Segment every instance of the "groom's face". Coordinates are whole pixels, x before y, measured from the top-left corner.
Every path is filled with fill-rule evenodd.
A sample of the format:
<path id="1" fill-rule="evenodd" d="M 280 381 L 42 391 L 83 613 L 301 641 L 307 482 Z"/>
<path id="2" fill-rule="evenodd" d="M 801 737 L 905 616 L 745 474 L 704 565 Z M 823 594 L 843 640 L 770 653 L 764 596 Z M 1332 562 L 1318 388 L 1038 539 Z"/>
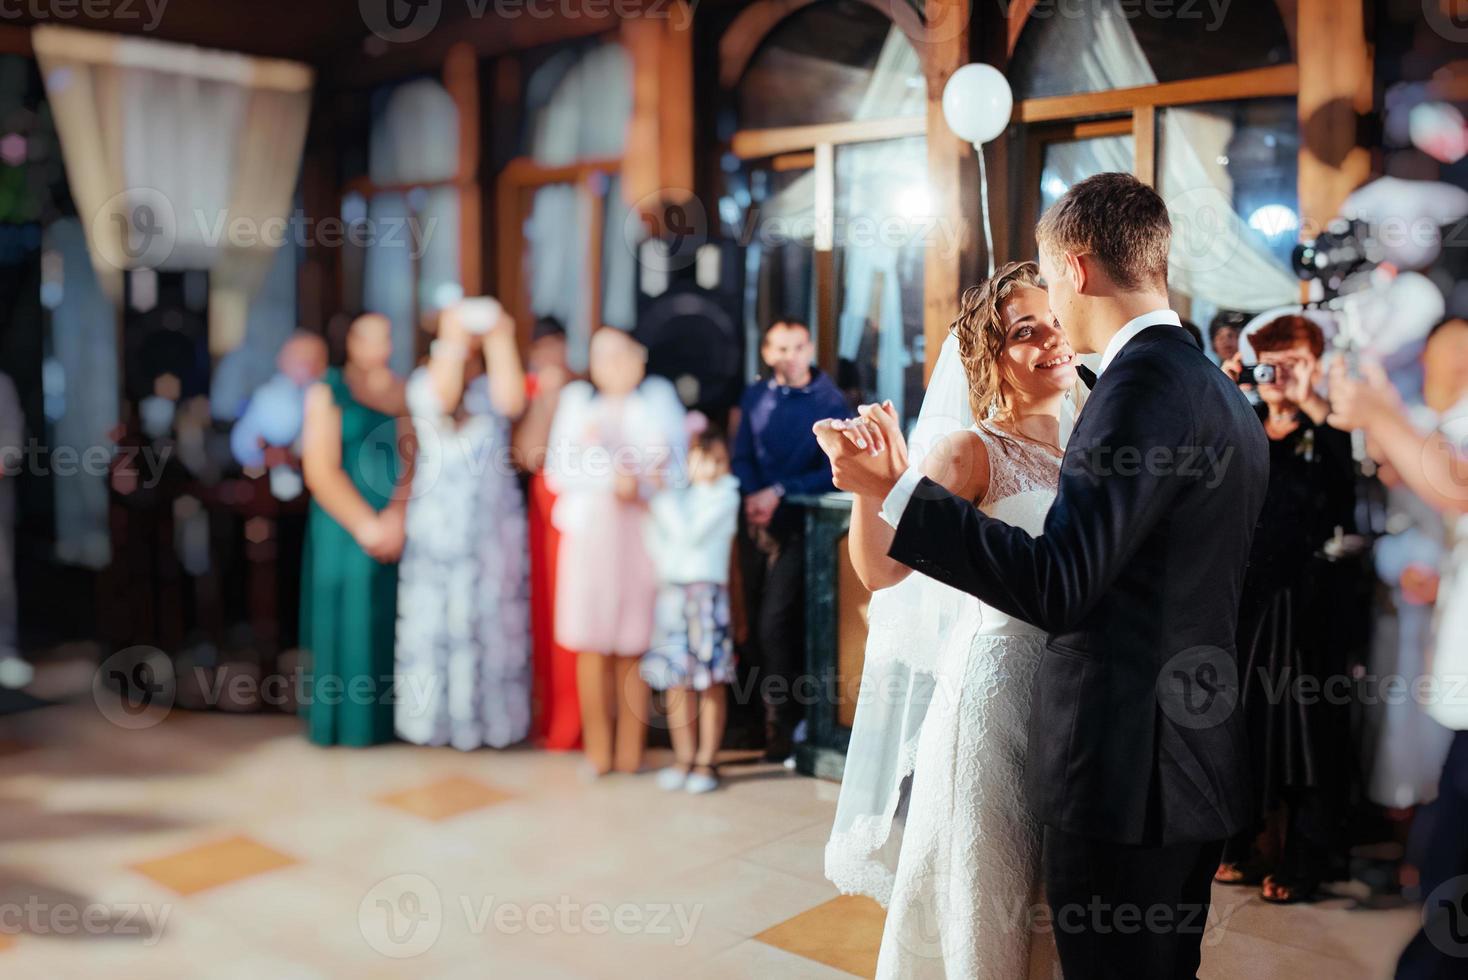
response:
<path id="1" fill-rule="evenodd" d="M 1049 305 L 1053 315 L 1064 331 L 1073 349 L 1080 353 L 1093 353 L 1091 346 L 1085 343 L 1080 331 L 1082 320 L 1079 314 L 1079 298 L 1071 275 L 1063 256 L 1058 256 L 1049 248 L 1043 246 L 1039 249 L 1038 264 L 1048 292 Z"/>

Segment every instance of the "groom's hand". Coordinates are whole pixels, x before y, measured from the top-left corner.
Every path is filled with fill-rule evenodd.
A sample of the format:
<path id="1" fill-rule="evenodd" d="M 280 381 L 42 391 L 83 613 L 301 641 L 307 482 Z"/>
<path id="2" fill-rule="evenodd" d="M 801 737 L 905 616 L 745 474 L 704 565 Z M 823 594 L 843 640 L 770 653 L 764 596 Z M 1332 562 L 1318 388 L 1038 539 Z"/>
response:
<path id="1" fill-rule="evenodd" d="M 858 418 L 849 420 L 829 419 L 816 423 L 813 429 L 819 444 L 831 460 L 834 484 L 837 488 L 880 500 L 889 493 L 908 466 L 907 450 L 895 412 L 889 402 L 884 405 L 863 405 Z"/>

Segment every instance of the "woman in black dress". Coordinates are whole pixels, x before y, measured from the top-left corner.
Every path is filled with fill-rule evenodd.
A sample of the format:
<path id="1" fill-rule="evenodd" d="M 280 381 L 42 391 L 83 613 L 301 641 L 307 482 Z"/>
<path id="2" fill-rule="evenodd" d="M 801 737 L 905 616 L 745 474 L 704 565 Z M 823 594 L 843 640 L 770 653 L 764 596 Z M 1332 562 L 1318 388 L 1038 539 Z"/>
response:
<path id="1" fill-rule="evenodd" d="M 1276 368 L 1276 381 L 1258 385 L 1260 419 L 1269 438 L 1271 470 L 1265 501 L 1255 533 L 1242 597 L 1237 638 L 1243 707 L 1248 723 L 1260 822 L 1228 842 L 1215 880 L 1229 884 L 1262 885 L 1262 898 L 1275 903 L 1309 900 L 1320 881 L 1332 877 L 1350 777 L 1347 647 L 1330 624 L 1344 619 L 1329 607 L 1335 571 L 1319 551 L 1338 529 L 1353 530 L 1354 470 L 1349 435 L 1324 424 L 1330 407 L 1316 389 L 1324 340 L 1320 327 L 1300 315 L 1274 319 L 1249 336 L 1260 362 Z M 1224 370 L 1237 378 L 1241 360 L 1236 356 L 1224 364 Z"/>

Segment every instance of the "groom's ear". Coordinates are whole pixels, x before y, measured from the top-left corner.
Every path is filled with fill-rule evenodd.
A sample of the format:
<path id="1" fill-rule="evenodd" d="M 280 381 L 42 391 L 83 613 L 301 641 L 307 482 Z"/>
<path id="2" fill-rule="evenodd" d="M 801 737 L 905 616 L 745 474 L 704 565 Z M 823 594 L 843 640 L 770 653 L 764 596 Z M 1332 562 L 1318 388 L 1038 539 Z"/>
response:
<path id="1" fill-rule="evenodd" d="M 1079 294 L 1085 294 L 1088 283 L 1092 283 L 1095 278 L 1092 274 L 1091 263 L 1095 262 L 1095 257 L 1088 253 L 1077 254 L 1068 252 L 1064 254 L 1065 267 L 1074 284 L 1075 292 Z"/>

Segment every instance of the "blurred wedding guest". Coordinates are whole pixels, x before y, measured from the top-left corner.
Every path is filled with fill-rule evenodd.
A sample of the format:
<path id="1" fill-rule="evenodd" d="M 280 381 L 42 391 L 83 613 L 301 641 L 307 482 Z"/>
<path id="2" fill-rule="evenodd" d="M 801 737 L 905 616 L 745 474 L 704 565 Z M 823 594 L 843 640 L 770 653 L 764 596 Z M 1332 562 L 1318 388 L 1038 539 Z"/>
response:
<path id="1" fill-rule="evenodd" d="M 534 324 L 527 356 L 526 408 L 513 433 L 515 457 L 523 471 L 529 474 L 526 496 L 528 516 L 532 653 L 532 735 L 542 747 L 552 750 L 574 750 L 580 745 L 580 715 L 576 687 L 576 653 L 556 643 L 554 628 L 555 583 L 560 536 L 552 520 L 555 498 L 545 477 L 544 468 L 551 428 L 562 390 L 570 378 L 565 327 L 554 317 L 541 317 Z"/>
<path id="2" fill-rule="evenodd" d="M 329 360 L 326 342 L 320 335 L 301 330 L 295 332 L 283 345 L 277 357 L 277 372 L 253 392 L 248 403 L 230 431 L 231 452 L 237 462 L 247 469 L 263 467 L 269 469 L 272 494 L 282 500 L 294 499 L 300 492 L 299 454 L 307 391 L 325 375 Z"/>
<path id="3" fill-rule="evenodd" d="M 406 400 L 415 431 L 414 473 L 406 520 L 406 539 L 399 568 L 395 728 L 405 741 L 469 750 L 482 746 L 503 747 L 525 739 L 530 725 L 529 618 L 525 515 L 521 492 L 510 456 L 510 422 L 524 409 L 525 389 L 513 323 L 497 303 L 478 297 L 442 310 L 426 364 L 415 371 L 406 384 Z"/>
<path id="4" fill-rule="evenodd" d="M 551 488 L 558 496 L 552 516 L 560 535 L 555 604 L 555 638 L 560 645 L 577 652 L 577 676 L 584 748 L 592 773 L 640 771 L 649 705 L 648 688 L 638 672 L 639 658 L 650 648 L 658 579 L 644 540 L 648 501 L 686 446 L 682 407 L 670 381 L 645 375 L 647 350 L 625 332 L 605 326 L 594 333 L 590 346 L 590 382 L 574 381 L 563 390 L 552 429 L 545 471 Z"/>
<path id="5" fill-rule="evenodd" d="M 1437 799 L 1417 811 L 1406 858 L 1419 872 L 1423 926 L 1403 952 L 1397 964 L 1396 980 L 1446 980 L 1461 977 L 1468 954 L 1468 933 L 1463 918 L 1468 905 L 1468 767 L 1468 695 L 1464 695 L 1463 678 L 1468 675 L 1468 488 L 1468 459 L 1461 448 L 1468 443 L 1468 398 L 1463 398 L 1445 412 L 1432 431 L 1417 426 L 1381 366 L 1367 361 L 1354 374 L 1344 359 L 1331 366 L 1332 425 L 1364 431 L 1376 457 L 1391 466 L 1409 489 L 1446 517 L 1448 529 L 1447 556 L 1438 592 L 1426 711 L 1455 734 L 1439 779 Z M 1456 318 L 1434 329 L 1460 338 L 1468 323 Z"/>
<path id="6" fill-rule="evenodd" d="M 1425 675 L 1443 554 L 1442 520 L 1405 487 L 1389 465 L 1379 467 L 1378 476 L 1387 488 L 1388 532 L 1373 544 L 1373 561 L 1386 596 L 1376 609 L 1370 673 L 1377 678 L 1402 677 L 1408 685 L 1409 697 L 1386 697 L 1371 707 L 1373 730 L 1368 749 L 1367 796 L 1373 803 L 1399 812 L 1431 801 L 1436 796 L 1438 778 L 1453 735 L 1431 718 L 1411 693 L 1413 681 Z"/>
<path id="7" fill-rule="evenodd" d="M 302 577 L 301 646 L 309 652 L 311 666 L 301 704 L 311 742 L 363 746 L 390 741 L 393 735 L 391 688 L 397 592 L 397 561 L 404 546 L 407 487 L 412 468 L 399 449 L 410 445 L 411 427 L 405 413 L 403 381 L 390 371 L 391 324 L 385 316 L 367 313 L 353 320 L 345 336 L 345 365 L 331 368 L 306 394 L 302 457 L 305 481 L 312 496 Z"/>
<path id="8" fill-rule="evenodd" d="M 1231 361 L 1238 353 L 1240 332 L 1250 319 L 1247 315 L 1231 311 L 1221 311 L 1211 320 L 1208 333 L 1209 345 L 1213 358 L 1221 364 Z"/>
<path id="9" fill-rule="evenodd" d="M 814 350 L 808 326 L 796 319 L 776 320 L 765 332 L 760 355 L 772 374 L 749 385 L 741 400 L 732 467 L 744 498 L 739 539 L 740 567 L 755 682 L 765 704 L 765 759 L 784 762 L 791 754 L 793 732 L 804 712 L 790 689 L 804 669 L 804 540 L 800 512 L 783 501 L 787 495 L 816 494 L 833 491 L 829 460 L 819 447 L 811 427 L 822 418 L 850 418 L 852 409 L 831 379 L 812 364 Z"/>
<path id="10" fill-rule="evenodd" d="M 1275 367 L 1276 381 L 1258 385 L 1258 412 L 1270 447 L 1270 475 L 1263 509 L 1254 534 L 1241 602 L 1237 640 L 1243 709 L 1248 724 L 1260 825 L 1228 841 L 1216 879 L 1224 884 L 1261 886 L 1265 901 L 1283 903 L 1311 900 L 1320 881 L 1333 877 L 1339 844 L 1337 830 L 1349 785 L 1349 714 L 1341 704 L 1293 695 L 1301 678 L 1314 680 L 1317 692 L 1332 677 L 1346 676 L 1344 656 L 1323 625 L 1331 619 L 1316 553 L 1338 529 L 1353 527 L 1354 469 L 1349 435 L 1326 424 L 1330 406 L 1317 390 L 1325 339 L 1318 325 L 1299 315 L 1276 318 L 1250 335 L 1260 363 Z M 1237 354 L 1223 366 L 1237 381 L 1242 362 Z"/>
<path id="11" fill-rule="evenodd" d="M 23 450 L 24 420 L 16 388 L 8 376 L 0 371 L 0 686 L 20 687 L 29 681 L 30 670 L 19 658 L 18 635 L 18 606 L 14 566 L 15 496 L 15 479 L 20 474 Z"/>
<path id="12" fill-rule="evenodd" d="M 1374 555 L 1378 574 L 1389 592 L 1390 604 L 1378 615 L 1371 672 L 1378 677 L 1401 676 L 1410 683 L 1426 674 L 1436 600 L 1439 592 L 1447 529 L 1440 515 L 1405 485 L 1390 462 L 1379 465 L 1378 476 L 1388 488 L 1388 534 L 1375 542 Z M 1438 779 L 1453 733 L 1430 717 L 1416 697 L 1386 700 L 1377 708 L 1367 795 L 1378 805 L 1401 810 L 1431 801 L 1437 794 Z M 1417 426 L 1426 432 L 1468 395 L 1468 323 L 1458 320 L 1441 322 L 1430 333 L 1422 350 L 1423 403 L 1408 410 Z"/>
<path id="13" fill-rule="evenodd" d="M 735 666 L 727 579 L 741 501 L 737 479 L 730 473 L 727 441 L 700 413 L 690 413 L 690 425 L 695 431 L 687 462 L 689 486 L 668 488 L 650 498 L 649 545 L 662 583 L 656 613 L 654 647 L 642 658 L 641 675 L 655 689 L 664 691 L 675 764 L 659 773 L 659 785 L 666 790 L 683 790 L 697 795 L 718 788 L 716 763 L 727 716 L 726 685 L 733 681 Z"/>

